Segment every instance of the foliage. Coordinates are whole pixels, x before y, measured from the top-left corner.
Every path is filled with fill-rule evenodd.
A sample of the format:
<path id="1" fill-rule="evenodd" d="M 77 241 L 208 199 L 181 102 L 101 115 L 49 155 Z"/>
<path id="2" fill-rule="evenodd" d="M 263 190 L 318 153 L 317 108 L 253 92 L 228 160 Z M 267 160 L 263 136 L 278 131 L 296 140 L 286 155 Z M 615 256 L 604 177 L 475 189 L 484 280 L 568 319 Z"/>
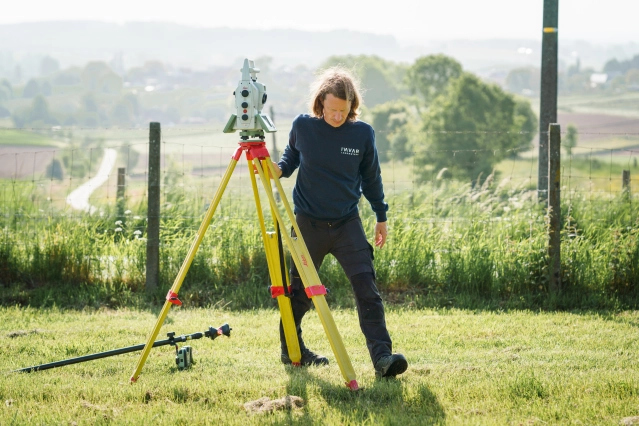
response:
<path id="1" fill-rule="evenodd" d="M 52 81 L 55 86 L 73 86 L 81 84 L 82 78 L 82 69 L 78 67 L 72 67 L 62 70 L 54 74 Z"/>
<path id="2" fill-rule="evenodd" d="M 25 86 L 23 90 L 22 97 L 25 98 L 32 98 L 39 95 L 46 96 L 50 96 L 52 93 L 52 88 L 50 83 L 46 80 L 40 81 L 36 79 L 30 79 Z"/>
<path id="3" fill-rule="evenodd" d="M 44 127 L 57 124 L 58 120 L 54 116 L 49 109 L 49 105 L 45 97 L 41 95 L 37 95 L 32 101 L 30 106 L 15 112 L 12 116 L 12 119 L 16 127 L 23 127 L 27 126 L 38 127 Z"/>
<path id="4" fill-rule="evenodd" d="M 540 70 L 537 68 L 529 67 L 527 68 L 517 68 L 510 71 L 509 72 L 506 78 L 506 89 L 514 93 L 528 95 L 528 96 L 538 94 L 541 82 Z"/>
<path id="5" fill-rule="evenodd" d="M 364 93 L 364 104 L 369 108 L 373 107 L 380 104 L 398 99 L 406 90 L 402 83 L 406 70 L 405 66 L 394 62 L 385 60 L 377 56 L 359 55 L 360 56 L 349 55 L 344 56 L 331 56 L 322 64 L 322 68 L 338 65 L 342 65 L 352 70 L 360 80 Z"/>
<path id="6" fill-rule="evenodd" d="M 408 103 L 401 101 L 395 101 L 377 105 L 369 111 L 372 118 L 371 124 L 376 131 L 376 144 L 380 162 L 388 161 L 391 157 L 397 160 L 402 160 L 408 157 L 411 153 L 408 146 L 409 137 L 407 123 L 412 120 L 416 119 L 415 114 L 411 112 L 411 108 Z"/>
<path id="7" fill-rule="evenodd" d="M 0 83 L 0 103 L 12 99 L 13 95 L 13 90 L 11 85 L 9 81 L 5 79 L 3 79 Z"/>
<path id="8" fill-rule="evenodd" d="M 528 103 L 518 101 L 495 85 L 484 83 L 472 74 L 463 74 L 460 78 L 452 82 L 445 93 L 436 98 L 425 115 L 422 130 L 427 149 L 416 153 L 415 162 L 419 169 L 417 173 L 421 181 L 427 180 L 432 172 L 425 167 L 431 166 L 437 171 L 446 168 L 455 178 L 477 180 L 481 175 L 488 176 L 499 161 L 521 151 L 529 149 L 534 133 L 530 131 L 534 123 L 533 114 Z"/>
<path id="9" fill-rule="evenodd" d="M 451 81 L 459 77 L 462 73 L 462 65 L 452 58 L 442 54 L 419 57 L 415 62 L 408 70 L 406 74 L 406 81 L 412 93 L 417 93 L 421 94 L 426 104 L 430 104 L 434 99 L 445 91 Z"/>
<path id="10" fill-rule="evenodd" d="M 636 55 L 632 58 L 624 61 L 620 61 L 614 58 L 606 62 L 603 69 L 604 73 L 617 73 L 624 74 L 630 70 L 635 69 L 639 69 L 639 55 Z"/>
<path id="11" fill-rule="evenodd" d="M 40 63 L 40 72 L 41 76 L 47 76 L 54 73 L 58 72 L 60 68 L 58 60 L 50 56 L 45 56 Z"/>
<path id="12" fill-rule="evenodd" d="M 564 142 L 561 144 L 564 148 L 567 155 L 572 155 L 572 149 L 577 146 L 578 131 L 575 125 L 569 123 L 566 133 L 564 137 Z"/>
<path id="13" fill-rule="evenodd" d="M 128 93 L 121 98 L 114 106 L 111 112 L 111 120 L 114 124 L 130 126 L 136 122 L 140 109 L 138 99 L 134 94 Z"/>
<path id="14" fill-rule="evenodd" d="M 50 179 L 63 180 L 64 174 L 62 168 L 62 164 L 59 159 L 54 158 L 47 166 L 45 172 L 45 177 Z"/>
<path id="15" fill-rule="evenodd" d="M 615 306 L 634 307 L 639 299 L 639 234 L 635 233 L 638 204 L 621 195 L 613 198 L 567 193 L 563 210 L 562 263 L 564 290 L 560 297 L 550 297 L 547 286 L 546 214 L 537 202 L 534 190 L 496 185 L 491 175 L 480 184 L 461 183 L 444 179 L 427 184 L 420 190 L 388 199 L 394 210 L 389 219 L 390 236 L 386 247 L 375 252 L 378 285 L 391 304 L 411 301 L 419 306 L 550 308 L 609 308 Z M 100 215 L 68 214 L 48 208 L 49 190 L 31 182 L 13 182 L 3 186 L 0 195 L 0 260 L 0 286 L 4 289 L 0 304 L 13 305 L 99 306 L 124 307 L 131 303 L 163 303 L 163 295 L 171 286 L 197 232 L 205 207 L 197 189 L 171 168 L 164 174 L 161 231 L 160 285 L 157 293 L 147 295 L 143 290 L 146 252 L 146 206 L 129 203 L 124 206 L 102 205 Z M 192 306 L 207 306 L 223 299 L 236 309 L 270 306 L 269 277 L 256 214 L 250 203 L 224 197 L 188 272 L 180 294 Z M 319 271 L 322 282 L 331 289 L 329 303 L 333 306 L 354 307 L 350 285 L 340 266 L 329 255 Z M 372 231 L 375 217 L 363 208 L 364 230 Z M 118 297 L 113 299 L 112 288 L 118 288 Z"/>
<path id="16" fill-rule="evenodd" d="M 105 62 L 94 61 L 87 64 L 82 71 L 82 83 L 87 91 L 108 94 L 119 94 L 122 87 L 122 79 L 114 73 Z"/>

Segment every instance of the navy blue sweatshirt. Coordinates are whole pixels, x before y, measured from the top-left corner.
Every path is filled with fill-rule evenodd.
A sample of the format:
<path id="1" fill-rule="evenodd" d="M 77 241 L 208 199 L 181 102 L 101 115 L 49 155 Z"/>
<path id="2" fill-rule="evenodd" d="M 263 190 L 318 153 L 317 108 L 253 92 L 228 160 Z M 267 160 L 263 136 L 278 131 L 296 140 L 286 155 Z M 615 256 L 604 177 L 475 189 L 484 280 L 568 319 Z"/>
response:
<path id="1" fill-rule="evenodd" d="M 303 113 L 294 119 L 287 146 L 278 164 L 282 171 L 282 177 L 289 177 L 299 166 L 299 170 L 293 193 L 295 212 L 321 220 L 336 220 L 356 214 L 358 210 L 358 202 L 362 193 L 370 203 L 378 222 L 386 222 L 388 206 L 385 202 L 382 181 L 373 128 L 363 121 L 347 122 L 337 128 L 330 125 L 322 118 L 315 118 Z"/>

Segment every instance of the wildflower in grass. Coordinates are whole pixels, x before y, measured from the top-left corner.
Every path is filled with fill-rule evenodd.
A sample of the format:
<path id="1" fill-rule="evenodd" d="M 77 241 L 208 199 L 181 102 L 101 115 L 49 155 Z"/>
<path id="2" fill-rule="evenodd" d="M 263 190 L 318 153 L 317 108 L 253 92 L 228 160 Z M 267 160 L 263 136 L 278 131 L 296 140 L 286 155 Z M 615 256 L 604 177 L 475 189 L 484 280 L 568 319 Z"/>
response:
<path id="1" fill-rule="evenodd" d="M 122 232 L 123 229 L 121 227 L 117 227 L 116 229 L 115 227 L 115 232 Z"/>
<path id="2" fill-rule="evenodd" d="M 115 223 L 116 226 L 120 226 L 122 225 L 122 221 L 121 220 L 117 220 Z"/>
<path id="3" fill-rule="evenodd" d="M 128 215 L 132 213 L 132 212 L 131 210 L 127 210 L 123 213 L 126 215 Z"/>

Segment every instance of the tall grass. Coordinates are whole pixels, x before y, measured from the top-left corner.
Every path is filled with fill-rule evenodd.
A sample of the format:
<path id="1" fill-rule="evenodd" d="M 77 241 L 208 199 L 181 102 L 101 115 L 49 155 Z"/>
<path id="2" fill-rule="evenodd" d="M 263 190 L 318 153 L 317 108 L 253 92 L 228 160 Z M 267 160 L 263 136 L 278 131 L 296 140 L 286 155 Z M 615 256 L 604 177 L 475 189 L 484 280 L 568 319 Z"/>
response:
<path id="1" fill-rule="evenodd" d="M 389 239 L 385 248 L 375 251 L 378 284 L 389 302 L 420 306 L 590 308 L 636 306 L 639 277 L 639 243 L 637 233 L 637 202 L 628 194 L 617 195 L 570 192 L 563 194 L 562 269 L 563 292 L 557 296 L 549 294 L 547 278 L 547 218 L 532 189 L 494 184 L 491 177 L 474 186 L 440 180 L 414 191 L 390 198 Z M 163 195 L 160 257 L 160 288 L 155 294 L 144 293 L 146 246 L 146 205 L 131 205 L 123 215 L 112 205 L 101 206 L 101 213 L 92 215 L 35 209 L 33 199 L 38 190 L 9 191 L 0 204 L 0 278 L 2 303 L 26 305 L 113 306 L 162 302 L 191 246 L 207 206 L 203 195 L 187 186 L 169 186 Z M 223 198 L 184 282 L 179 297 L 194 307 L 221 304 L 237 308 L 273 306 L 268 292 L 269 278 L 256 213 L 250 193 Z M 350 285 L 339 264 L 329 255 L 319 271 L 324 284 L 331 290 L 329 300 L 334 306 L 351 307 Z M 360 204 L 365 228 L 371 233 L 375 219 L 365 201 Z"/>

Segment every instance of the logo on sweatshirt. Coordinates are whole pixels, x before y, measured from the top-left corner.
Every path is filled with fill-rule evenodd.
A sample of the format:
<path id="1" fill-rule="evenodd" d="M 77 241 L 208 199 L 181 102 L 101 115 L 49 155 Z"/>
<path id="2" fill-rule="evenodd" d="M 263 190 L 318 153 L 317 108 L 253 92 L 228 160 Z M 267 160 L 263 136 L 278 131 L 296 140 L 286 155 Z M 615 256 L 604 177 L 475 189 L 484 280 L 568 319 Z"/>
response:
<path id="1" fill-rule="evenodd" d="M 348 155 L 358 156 L 360 151 L 359 149 L 343 147 L 341 147 L 341 154 Z"/>

